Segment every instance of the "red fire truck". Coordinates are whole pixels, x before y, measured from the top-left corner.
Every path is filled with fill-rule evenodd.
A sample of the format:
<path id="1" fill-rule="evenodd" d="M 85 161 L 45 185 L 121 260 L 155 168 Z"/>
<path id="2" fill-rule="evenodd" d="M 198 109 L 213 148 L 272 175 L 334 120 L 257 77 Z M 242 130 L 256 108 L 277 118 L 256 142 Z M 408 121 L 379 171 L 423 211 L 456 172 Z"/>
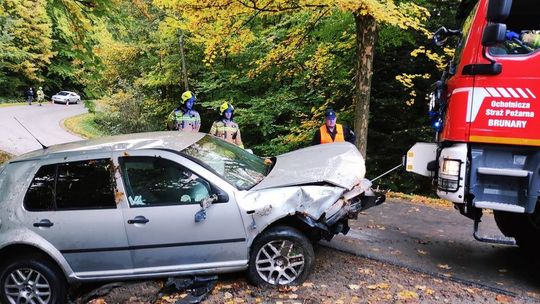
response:
<path id="1" fill-rule="evenodd" d="M 459 36 L 454 58 L 431 94 L 430 115 L 436 134 L 436 143 L 418 143 L 407 152 L 405 170 L 434 178 L 438 196 L 453 202 L 460 213 L 474 220 L 474 237 L 481 241 L 508 244 L 516 242 L 521 248 L 534 249 L 540 248 L 540 207 L 538 203 L 540 188 L 540 50 L 540 0 L 477 0 L 461 2 L 462 26 L 460 30 L 439 29 L 434 35 L 435 44 L 442 45 L 451 36 Z M 480 236 L 478 230 L 483 208 L 493 210 L 496 223 L 505 237 L 494 237 Z"/>

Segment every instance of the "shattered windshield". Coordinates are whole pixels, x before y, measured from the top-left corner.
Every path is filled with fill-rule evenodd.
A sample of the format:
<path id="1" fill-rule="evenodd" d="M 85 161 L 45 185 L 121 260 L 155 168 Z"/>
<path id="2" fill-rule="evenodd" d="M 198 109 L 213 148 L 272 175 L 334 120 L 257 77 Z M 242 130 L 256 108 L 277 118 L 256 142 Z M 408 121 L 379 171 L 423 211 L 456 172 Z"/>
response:
<path id="1" fill-rule="evenodd" d="M 266 176 L 267 166 L 262 158 L 250 153 L 243 149 L 237 146 L 208 135 L 207 135 L 181 152 L 207 165 L 228 182 L 241 190 L 246 190 L 251 188 L 260 182 Z"/>

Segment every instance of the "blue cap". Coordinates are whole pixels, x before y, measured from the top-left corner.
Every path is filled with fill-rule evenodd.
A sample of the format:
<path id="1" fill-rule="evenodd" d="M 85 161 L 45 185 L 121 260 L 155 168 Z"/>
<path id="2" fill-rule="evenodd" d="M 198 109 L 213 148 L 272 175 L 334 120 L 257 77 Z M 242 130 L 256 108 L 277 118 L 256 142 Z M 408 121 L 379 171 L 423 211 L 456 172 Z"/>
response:
<path id="1" fill-rule="evenodd" d="M 334 119 L 336 118 L 336 114 L 334 110 L 332 109 L 327 109 L 325 113 L 325 117 L 330 119 Z"/>

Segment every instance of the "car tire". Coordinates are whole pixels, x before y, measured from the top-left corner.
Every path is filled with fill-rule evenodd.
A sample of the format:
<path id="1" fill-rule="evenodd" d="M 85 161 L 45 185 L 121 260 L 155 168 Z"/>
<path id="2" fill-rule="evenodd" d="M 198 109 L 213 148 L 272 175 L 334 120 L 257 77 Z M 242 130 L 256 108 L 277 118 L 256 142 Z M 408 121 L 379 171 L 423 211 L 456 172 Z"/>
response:
<path id="1" fill-rule="evenodd" d="M 311 243 L 307 237 L 297 229 L 287 226 L 277 226 L 269 229 L 256 238 L 252 245 L 251 250 L 248 271 L 248 277 L 253 284 L 258 286 L 263 285 L 295 285 L 303 283 L 312 271 L 314 266 L 314 251 Z"/>
<path id="2" fill-rule="evenodd" d="M 39 255 L 25 255 L 3 262 L 0 266 L 0 303 L 21 303 L 16 300 L 20 295 L 27 299 L 26 303 L 34 303 L 61 304 L 66 303 L 67 295 L 67 284 L 64 276 L 60 269 L 53 263 Z"/>

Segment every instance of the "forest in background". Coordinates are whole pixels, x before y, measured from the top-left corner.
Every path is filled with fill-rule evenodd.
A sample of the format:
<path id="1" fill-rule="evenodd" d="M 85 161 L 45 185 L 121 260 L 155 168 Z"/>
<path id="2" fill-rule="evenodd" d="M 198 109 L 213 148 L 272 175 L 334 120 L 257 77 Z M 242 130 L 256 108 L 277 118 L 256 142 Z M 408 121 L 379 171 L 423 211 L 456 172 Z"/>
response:
<path id="1" fill-rule="evenodd" d="M 218 113 L 218 106 L 226 100 L 236 107 L 235 118 L 240 125 L 245 146 L 262 155 L 274 155 L 310 145 L 314 130 L 323 123 L 323 111 L 329 106 L 338 111 L 338 122 L 355 127 L 355 119 L 369 117 L 366 159 L 368 178 L 372 178 L 400 163 L 407 149 L 417 141 L 432 141 L 434 134 L 428 120 L 426 96 L 432 83 L 438 79 L 451 52 L 433 46 L 426 33 L 441 26 L 456 27 L 455 14 L 459 0 L 415 0 L 411 1 L 377 0 L 350 1 L 344 0 L 293 1 L 219 0 L 210 1 L 148 0 L 3 0 L 0 4 L 0 101 L 23 100 L 25 88 L 42 86 L 48 97 L 61 90 L 76 90 L 85 100 L 98 100 L 100 105 L 93 118 L 106 134 L 165 130 L 165 116 L 179 104 L 184 85 L 179 42 L 182 36 L 189 87 L 199 99 L 195 107 L 202 115 L 202 132 L 207 132 Z M 382 187 L 405 192 L 428 193 L 428 181 L 400 171 L 381 180 Z M 360 116 L 356 105 L 366 91 L 370 109 Z M 359 20 L 374 22 L 373 32 L 365 32 Z M 370 87 L 362 90 L 354 81 L 366 76 Z M 363 38 L 373 39 L 373 49 L 357 39 L 362 32 Z M 368 52 L 373 54 L 372 69 L 362 56 Z"/>

